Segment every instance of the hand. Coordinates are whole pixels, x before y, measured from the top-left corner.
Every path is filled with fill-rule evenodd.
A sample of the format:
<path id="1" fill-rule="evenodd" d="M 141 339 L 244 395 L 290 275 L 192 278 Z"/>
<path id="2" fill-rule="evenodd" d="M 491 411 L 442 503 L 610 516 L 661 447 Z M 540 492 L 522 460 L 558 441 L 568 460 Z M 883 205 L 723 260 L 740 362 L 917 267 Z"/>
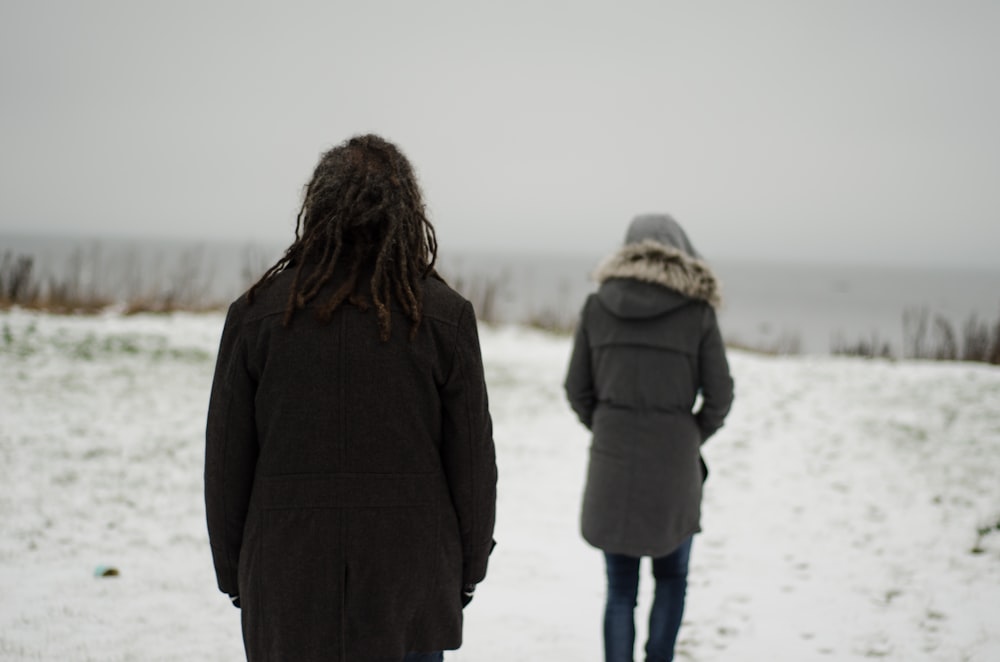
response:
<path id="1" fill-rule="evenodd" d="M 462 587 L 461 598 L 463 608 L 471 602 L 476 588 L 475 584 L 469 584 Z"/>

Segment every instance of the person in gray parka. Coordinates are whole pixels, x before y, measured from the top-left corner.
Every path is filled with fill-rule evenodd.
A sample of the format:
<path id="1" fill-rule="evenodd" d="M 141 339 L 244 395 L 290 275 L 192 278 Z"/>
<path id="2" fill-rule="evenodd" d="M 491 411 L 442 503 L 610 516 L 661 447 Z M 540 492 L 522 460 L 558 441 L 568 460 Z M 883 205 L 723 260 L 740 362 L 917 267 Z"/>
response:
<path id="1" fill-rule="evenodd" d="M 564 385 L 570 403 L 582 423 L 593 433 L 581 521 L 583 538 L 605 553 L 609 584 L 604 623 L 606 661 L 633 660 L 634 620 L 640 557 L 652 557 L 656 587 L 646 648 L 647 661 L 671 660 L 683 611 L 692 535 L 700 530 L 701 485 L 708 474 L 699 447 L 722 426 L 733 399 L 733 384 L 715 311 L 720 302 L 719 283 L 709 266 L 696 252 L 681 226 L 669 215 L 641 215 L 629 225 L 624 246 L 607 258 L 595 273 L 600 289 L 585 300 Z"/>

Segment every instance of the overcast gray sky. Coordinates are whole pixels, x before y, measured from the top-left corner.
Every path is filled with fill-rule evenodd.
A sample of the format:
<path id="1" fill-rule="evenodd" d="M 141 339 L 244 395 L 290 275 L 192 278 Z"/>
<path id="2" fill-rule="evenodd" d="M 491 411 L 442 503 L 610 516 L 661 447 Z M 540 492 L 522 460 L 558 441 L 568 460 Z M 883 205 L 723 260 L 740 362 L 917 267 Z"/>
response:
<path id="1" fill-rule="evenodd" d="M 723 2 L 537 1 L 295 2 L 0 0 L 0 231 L 290 240 L 302 189 L 321 151 L 356 133 L 377 132 L 403 147 L 418 171 L 443 248 L 600 252 L 618 243 L 632 214 L 647 211 L 673 212 L 707 257 L 994 265 L 1000 239 L 1000 3 L 993 1 L 860 0 Z"/>

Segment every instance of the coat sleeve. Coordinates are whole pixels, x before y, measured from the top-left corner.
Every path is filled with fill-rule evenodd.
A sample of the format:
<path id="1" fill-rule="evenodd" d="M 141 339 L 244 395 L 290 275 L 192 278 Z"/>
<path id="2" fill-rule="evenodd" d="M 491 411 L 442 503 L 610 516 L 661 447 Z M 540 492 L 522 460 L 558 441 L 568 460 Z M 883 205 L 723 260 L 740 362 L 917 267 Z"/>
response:
<path id="1" fill-rule="evenodd" d="M 730 372 L 723 341 L 714 310 L 707 306 L 703 323 L 703 333 L 700 343 L 698 355 L 698 370 L 699 384 L 702 396 L 702 404 L 696 416 L 697 422 L 701 431 L 703 443 L 721 427 L 731 407 L 734 395 L 733 382 Z"/>
<path id="2" fill-rule="evenodd" d="M 580 420 L 589 430 L 592 426 L 593 412 L 596 405 L 596 400 L 591 361 L 591 350 L 585 323 L 588 301 L 585 305 L 575 332 L 574 342 L 564 386 L 568 401 Z"/>
<path id="3" fill-rule="evenodd" d="M 471 304 L 466 302 L 460 315 L 456 332 L 455 349 L 449 374 L 441 390 L 442 406 L 442 459 L 459 525 L 463 559 L 463 585 L 476 584 L 485 578 L 489 555 L 492 549 L 495 517 L 497 472 L 491 420 L 475 316 Z"/>
<path id="4" fill-rule="evenodd" d="M 229 595 L 238 595 L 238 562 L 258 452 L 254 408 L 255 385 L 248 371 L 246 341 L 241 331 L 240 317 L 235 302 L 229 310 L 221 339 L 208 410 L 204 482 L 208 534 L 219 588 Z"/>

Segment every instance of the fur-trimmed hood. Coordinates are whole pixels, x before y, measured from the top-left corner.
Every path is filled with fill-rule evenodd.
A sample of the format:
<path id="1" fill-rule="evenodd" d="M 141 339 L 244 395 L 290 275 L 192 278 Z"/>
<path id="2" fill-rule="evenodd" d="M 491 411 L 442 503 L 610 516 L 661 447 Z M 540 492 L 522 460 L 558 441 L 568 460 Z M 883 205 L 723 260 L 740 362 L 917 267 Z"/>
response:
<path id="1" fill-rule="evenodd" d="M 644 317 L 661 314 L 695 299 L 705 301 L 718 310 L 721 303 L 720 284 L 709 266 L 702 260 L 692 256 L 682 250 L 651 239 L 646 239 L 638 243 L 628 243 L 603 261 L 593 275 L 600 285 L 597 298 L 615 314 L 621 317 Z M 636 287 L 635 280 L 643 285 Z"/>

